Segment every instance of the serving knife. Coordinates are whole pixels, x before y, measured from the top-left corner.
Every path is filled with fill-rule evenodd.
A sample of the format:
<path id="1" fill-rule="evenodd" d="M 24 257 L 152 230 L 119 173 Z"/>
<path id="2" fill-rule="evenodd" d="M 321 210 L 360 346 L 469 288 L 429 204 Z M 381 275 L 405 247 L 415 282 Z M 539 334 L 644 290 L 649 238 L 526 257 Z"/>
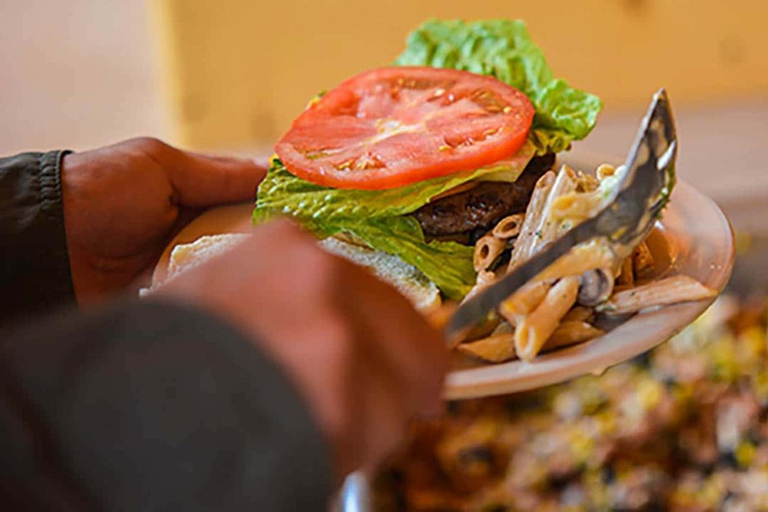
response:
<path id="1" fill-rule="evenodd" d="M 486 317 L 517 290 L 577 245 L 592 240 L 602 238 L 617 249 L 633 246 L 648 234 L 667 201 L 675 178 L 674 169 L 678 146 L 675 126 L 670 103 L 666 91 L 662 88 L 654 96 L 625 162 L 625 169 L 611 201 L 595 216 L 577 225 L 508 274 L 459 306 L 446 326 L 447 340 L 455 340 Z"/>

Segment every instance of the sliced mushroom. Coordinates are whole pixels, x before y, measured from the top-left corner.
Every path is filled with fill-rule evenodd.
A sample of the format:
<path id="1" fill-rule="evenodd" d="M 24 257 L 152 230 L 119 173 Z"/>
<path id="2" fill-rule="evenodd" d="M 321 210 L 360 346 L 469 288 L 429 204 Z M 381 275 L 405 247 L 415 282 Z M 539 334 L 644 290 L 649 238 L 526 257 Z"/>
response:
<path id="1" fill-rule="evenodd" d="M 614 278 L 612 272 L 608 269 L 595 269 L 584 272 L 579 279 L 580 286 L 577 301 L 581 305 L 591 307 L 595 306 L 607 300 L 613 292 L 614 282 Z"/>
<path id="2" fill-rule="evenodd" d="M 462 344 L 458 346 L 458 351 L 490 363 L 499 363 L 507 361 L 515 357 L 514 341 L 514 333 L 503 333 L 494 335 L 469 343 Z"/>

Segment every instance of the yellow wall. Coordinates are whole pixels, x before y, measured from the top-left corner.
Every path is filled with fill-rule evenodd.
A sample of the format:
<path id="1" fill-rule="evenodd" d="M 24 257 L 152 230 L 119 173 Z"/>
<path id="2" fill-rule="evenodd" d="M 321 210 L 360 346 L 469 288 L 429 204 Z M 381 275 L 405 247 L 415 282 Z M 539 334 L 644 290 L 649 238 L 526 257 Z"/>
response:
<path id="1" fill-rule="evenodd" d="M 278 137 L 314 94 L 361 70 L 387 64 L 401 51 L 406 33 L 428 17 L 479 19 L 497 17 L 524 18 L 533 37 L 542 47 L 557 75 L 602 97 L 609 109 L 646 102 L 654 90 L 665 85 L 677 105 L 768 93 L 768 2 L 757 0 L 526 0 L 399 0 L 361 1 L 325 0 L 155 0 L 155 24 L 162 45 L 167 87 L 179 137 L 186 145 L 203 148 L 240 147 L 267 143 Z"/>

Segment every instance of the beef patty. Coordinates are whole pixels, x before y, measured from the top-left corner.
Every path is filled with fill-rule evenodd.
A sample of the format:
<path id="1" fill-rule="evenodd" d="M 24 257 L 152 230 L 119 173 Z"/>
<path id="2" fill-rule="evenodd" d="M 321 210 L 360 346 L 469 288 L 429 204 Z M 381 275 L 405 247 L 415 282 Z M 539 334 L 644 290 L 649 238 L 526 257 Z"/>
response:
<path id="1" fill-rule="evenodd" d="M 472 189 L 439 199 L 420 208 L 413 213 L 427 238 L 447 237 L 487 230 L 506 215 L 525 211 L 534 187 L 539 178 L 554 165 L 555 156 L 552 152 L 542 156 L 533 158 L 528 164 L 521 175 L 514 183 L 504 182 L 483 182 Z"/>

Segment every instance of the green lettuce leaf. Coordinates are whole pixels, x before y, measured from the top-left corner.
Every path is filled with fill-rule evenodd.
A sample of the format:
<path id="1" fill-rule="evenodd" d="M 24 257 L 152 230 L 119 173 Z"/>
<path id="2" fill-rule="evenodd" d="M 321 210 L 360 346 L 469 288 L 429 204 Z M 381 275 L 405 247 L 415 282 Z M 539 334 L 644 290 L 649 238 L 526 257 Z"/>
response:
<path id="1" fill-rule="evenodd" d="M 332 224 L 345 220 L 357 220 L 374 217 L 378 218 L 404 215 L 415 211 L 436 196 L 469 181 L 484 178 L 493 179 L 500 175 L 506 180 L 513 181 L 521 174 L 536 149 L 532 144 L 525 144 L 515 156 L 502 164 L 467 172 L 456 173 L 388 190 L 365 190 L 335 189 L 314 184 L 292 175 L 277 157 L 273 159 L 269 170 L 258 191 L 255 215 L 257 220 L 277 214 L 285 214 L 310 222 Z"/>
<path id="2" fill-rule="evenodd" d="M 399 257 L 404 261 L 416 267 L 446 295 L 454 300 L 461 300 L 469 291 L 475 282 L 476 276 L 472 261 L 473 255 L 473 248 L 454 242 L 445 242 L 433 241 L 426 244 L 419 223 L 411 216 L 397 217 L 367 220 L 354 226 L 350 226 L 347 230 L 373 248 Z"/>
<path id="3" fill-rule="evenodd" d="M 258 223 L 280 215 L 292 216 L 323 239 L 343 232 L 374 248 L 399 257 L 420 270 L 449 297 L 460 300 L 476 281 L 472 262 L 473 248 L 453 242 L 426 242 L 418 222 L 408 215 L 442 193 L 471 180 L 515 180 L 533 155 L 566 150 L 573 140 L 583 139 L 591 130 L 602 105 L 597 97 L 570 87 L 562 80 L 555 79 L 541 51 L 531 40 L 523 22 L 499 20 L 469 23 L 458 21 L 428 21 L 409 36 L 407 48 L 395 63 L 401 65 L 421 65 L 460 69 L 493 76 L 521 90 L 529 97 L 536 111 L 527 143 L 511 161 L 498 166 L 455 174 L 393 189 L 372 191 L 334 189 L 313 184 L 291 175 L 276 157 L 260 186 L 253 220 Z"/>
<path id="4" fill-rule="evenodd" d="M 395 61 L 396 65 L 428 66 L 464 70 L 480 74 L 490 75 L 513 86 L 526 94 L 536 110 L 532 126 L 530 138 L 536 146 L 539 154 L 562 151 L 569 148 L 572 141 L 582 139 L 587 136 L 594 126 L 602 104 L 596 96 L 571 87 L 562 80 L 556 79 L 548 65 L 541 49 L 531 40 L 524 22 L 520 20 L 492 20 L 467 23 L 459 20 L 447 21 L 430 19 L 408 36 L 406 49 Z"/>
<path id="5" fill-rule="evenodd" d="M 322 239 L 342 232 L 352 235 L 372 248 L 397 256 L 420 270 L 448 296 L 457 300 L 463 297 L 476 280 L 472 262 L 473 248 L 453 242 L 426 242 L 418 222 L 413 218 L 405 215 L 424 205 L 434 196 L 470 180 L 498 172 L 497 168 L 492 168 L 438 178 L 396 189 L 371 191 L 335 189 L 313 184 L 290 174 L 279 159 L 274 158 L 267 175 L 259 187 L 253 218 L 257 224 L 281 215 L 292 216 Z"/>

